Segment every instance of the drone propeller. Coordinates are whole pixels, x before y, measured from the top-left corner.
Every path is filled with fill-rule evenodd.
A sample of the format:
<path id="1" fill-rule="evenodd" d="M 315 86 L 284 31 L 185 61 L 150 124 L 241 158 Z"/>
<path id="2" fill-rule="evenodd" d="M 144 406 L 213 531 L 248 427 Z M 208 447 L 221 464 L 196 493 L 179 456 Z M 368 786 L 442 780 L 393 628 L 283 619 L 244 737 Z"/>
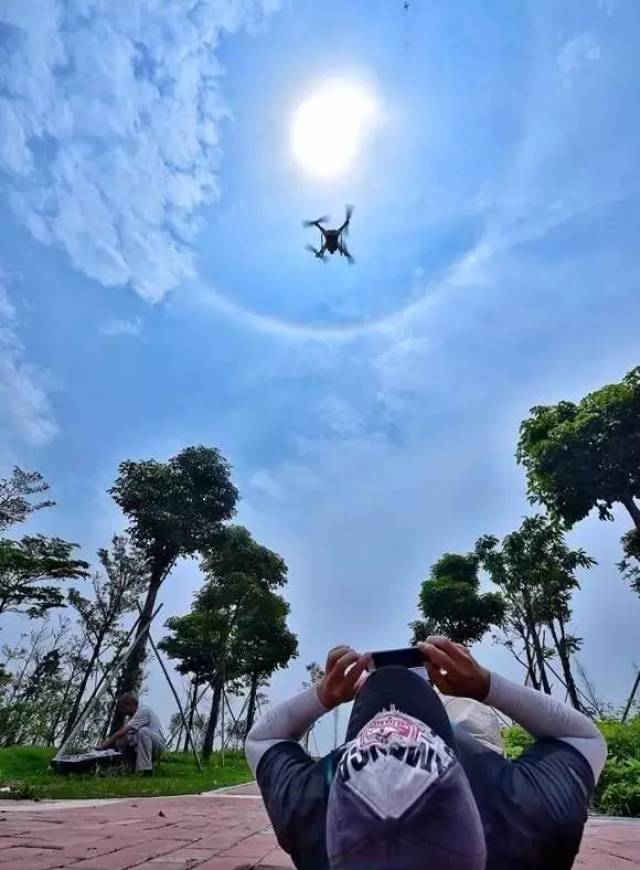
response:
<path id="1" fill-rule="evenodd" d="M 350 265 L 354 265 L 355 261 L 350 252 L 344 243 L 342 243 L 339 248 L 341 255 L 345 257 L 348 261 Z"/>
<path id="2" fill-rule="evenodd" d="M 314 226 L 318 224 L 325 223 L 329 221 L 329 216 L 325 215 L 315 220 L 310 220 L 312 221 L 307 220 L 303 221 L 303 226 L 308 228 L 309 227 Z"/>
<path id="3" fill-rule="evenodd" d="M 343 232 L 344 235 L 348 235 L 349 226 L 349 222 L 351 218 L 352 214 L 354 210 L 354 205 L 346 205 L 345 209 L 346 215 L 345 226 Z"/>
<path id="4" fill-rule="evenodd" d="M 319 258 L 325 262 L 325 258 L 323 254 L 317 249 L 313 246 L 309 244 L 305 245 L 305 250 L 313 253 L 315 257 Z"/>

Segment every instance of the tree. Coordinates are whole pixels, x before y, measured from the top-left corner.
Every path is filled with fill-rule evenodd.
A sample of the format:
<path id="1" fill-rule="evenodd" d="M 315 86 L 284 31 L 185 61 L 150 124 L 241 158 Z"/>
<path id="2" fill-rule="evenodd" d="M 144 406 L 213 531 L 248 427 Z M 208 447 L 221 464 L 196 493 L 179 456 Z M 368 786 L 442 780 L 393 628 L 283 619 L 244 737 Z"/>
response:
<path id="1" fill-rule="evenodd" d="M 212 752 L 222 697 L 225 683 L 245 677 L 249 652 L 242 646 L 251 625 L 255 628 L 260 621 L 256 613 L 257 601 L 276 607 L 267 595 L 285 583 L 287 567 L 280 556 L 256 542 L 244 527 L 231 525 L 216 535 L 214 544 L 203 557 L 202 565 L 207 581 L 196 596 L 189 614 L 168 620 L 166 624 L 173 634 L 161 640 L 161 647 L 170 657 L 178 660 L 178 670 L 184 674 L 191 674 L 198 685 L 208 684 L 212 690 L 211 706 L 203 741 L 203 754 L 206 759 Z"/>
<path id="2" fill-rule="evenodd" d="M 212 750 L 220 703 L 225 681 L 244 676 L 242 659 L 232 655 L 235 637 L 244 617 L 254 607 L 256 599 L 284 585 L 286 581 L 287 568 L 285 562 L 279 555 L 256 542 L 246 528 L 237 525 L 227 527 L 216 540 L 215 545 L 203 558 L 202 566 L 208 581 L 196 598 L 196 606 L 218 615 L 220 628 L 216 653 L 218 662 L 210 715 L 203 745 L 203 754 L 206 759 Z"/>
<path id="3" fill-rule="evenodd" d="M 21 637 L 19 645 L 13 649 L 5 646 L 2 651 L 7 667 L 13 660 L 19 667 L 14 671 L 7 671 L 8 680 L 0 691 L 2 703 L 0 709 L 0 734 L 3 745 L 8 746 L 17 743 L 52 743 L 56 733 L 58 716 L 67 679 L 66 669 L 69 664 L 69 656 L 74 646 L 74 639 L 71 633 L 71 620 L 59 616 L 55 623 L 46 618 L 37 629 Z"/>
<path id="4" fill-rule="evenodd" d="M 230 479 L 230 467 L 217 449 L 198 446 L 185 449 L 165 463 L 152 460 L 138 462 L 126 461 L 120 464 L 118 477 L 109 492 L 129 519 L 129 534 L 146 559 L 148 575 L 147 592 L 136 637 L 146 634 L 160 588 L 179 557 L 192 556 L 211 547 L 222 527 L 222 523 L 233 515 L 238 494 Z M 140 642 L 123 671 L 119 686 L 121 692 L 139 687 L 146 647 L 146 638 Z M 114 716 L 114 727 L 120 724 L 120 716 Z"/>
<path id="5" fill-rule="evenodd" d="M 88 682 L 107 651 L 121 640 L 120 623 L 123 616 L 135 608 L 138 597 L 143 591 L 147 581 L 146 562 L 143 554 L 131 541 L 127 535 L 114 535 L 110 550 L 102 548 L 97 553 L 104 573 L 95 573 L 91 579 L 92 595 L 89 599 L 73 588 L 69 592 L 69 602 L 78 613 L 83 634 L 90 648 L 90 652 L 77 686 L 72 707 L 67 719 L 64 737 L 71 733 L 76 721 Z"/>
<path id="6" fill-rule="evenodd" d="M 623 535 L 621 541 L 623 546 L 624 558 L 616 564 L 624 578 L 628 581 L 632 589 L 640 596 L 640 536 L 636 530 L 632 529 Z"/>
<path id="7" fill-rule="evenodd" d="M 561 518 L 569 527 L 584 518 L 595 507 L 601 520 L 612 520 L 612 505 L 619 502 L 626 508 L 634 524 L 633 532 L 622 539 L 626 558 L 638 559 L 640 552 L 640 508 L 636 501 L 640 496 L 640 366 L 629 372 L 619 383 L 607 385 L 587 395 L 577 403 L 562 401 L 555 405 L 532 407 L 529 418 L 522 422 L 516 455 L 517 461 L 526 468 L 529 498 L 534 503 L 541 503 L 555 516 Z"/>
<path id="8" fill-rule="evenodd" d="M 246 736 L 249 730 L 246 719 L 237 719 L 233 724 L 229 732 L 229 739 L 233 748 L 237 750 L 242 747 L 246 739 Z"/>
<path id="9" fill-rule="evenodd" d="M 288 628 L 286 620 L 290 609 L 288 603 L 280 596 L 268 590 L 258 592 L 242 612 L 238 620 L 231 655 L 241 662 L 241 668 L 249 688 L 249 693 L 246 720 L 246 733 L 250 730 L 255 720 L 257 694 L 260 688 L 277 669 L 286 667 L 292 658 L 298 657 L 298 639 Z"/>
<path id="10" fill-rule="evenodd" d="M 19 542 L 0 538 L 0 616 L 7 612 L 23 614 L 31 618 L 42 617 L 48 610 L 64 605 L 64 597 L 62 589 L 48 584 L 52 581 L 82 579 L 88 576 L 88 562 L 72 558 L 73 550 L 79 545 L 56 538 L 49 538 L 42 535 L 24 536 Z"/>
<path id="11" fill-rule="evenodd" d="M 408 626 L 411 631 L 409 643 L 413 646 L 420 642 L 426 641 L 428 637 L 438 634 L 438 626 L 433 620 L 427 619 L 420 619 L 410 622 Z"/>
<path id="12" fill-rule="evenodd" d="M 162 639 L 160 646 L 170 658 L 178 659 L 177 669 L 182 673 L 192 673 L 194 685 L 188 720 L 191 724 L 196 709 L 198 687 L 208 684 L 212 691 L 211 704 L 203 739 L 203 756 L 208 759 L 212 751 L 225 681 L 238 679 L 242 674 L 241 664 L 229 654 L 232 639 L 234 598 L 230 590 L 215 584 L 207 584 L 197 595 L 191 612 L 181 617 L 170 618 L 166 624 L 173 634 Z"/>
<path id="13" fill-rule="evenodd" d="M 27 472 L 15 466 L 9 479 L 0 479 L 0 531 L 27 519 L 30 514 L 45 507 L 54 506 L 54 502 L 50 500 L 44 500 L 33 504 L 29 499 L 35 495 L 40 495 L 49 490 L 49 486 L 40 473 L 36 472 Z"/>
<path id="14" fill-rule="evenodd" d="M 478 575 L 479 558 L 474 554 L 461 554 L 445 553 L 432 567 L 428 578 L 422 582 L 419 599 L 419 606 L 425 621 L 418 620 L 410 625 L 413 632 L 412 642 L 423 639 L 430 633 L 443 634 L 457 642 L 466 644 L 479 641 L 492 625 L 499 625 L 504 615 L 504 603 L 499 593 L 479 594 L 480 582 Z"/>
<path id="15" fill-rule="evenodd" d="M 180 712 L 175 712 L 170 719 L 168 745 L 174 745 L 176 751 L 180 751 L 180 744 L 184 728 L 184 724 Z M 206 719 L 203 715 L 196 711 L 189 724 L 189 730 L 192 736 L 196 748 L 200 749 L 202 745 L 203 737 L 206 724 Z M 185 753 L 189 747 L 188 735 L 183 750 Z M 172 741 L 172 734 L 175 738 L 175 742 Z"/>
<path id="16" fill-rule="evenodd" d="M 198 717 L 197 706 L 201 687 L 214 684 L 219 667 L 219 649 L 226 630 L 220 613 L 216 611 L 211 612 L 194 606 L 190 612 L 183 616 L 169 618 L 164 625 L 171 632 L 160 640 L 158 646 L 168 657 L 177 662 L 175 666 L 179 673 L 191 676 L 191 690 L 187 715 L 189 731 L 193 730 L 194 718 Z M 187 747 L 188 735 L 185 735 L 185 750 Z M 204 735 L 206 723 L 202 730 Z"/>
<path id="17" fill-rule="evenodd" d="M 526 668 L 530 679 L 535 688 L 541 687 L 546 693 L 551 694 L 550 661 L 554 650 L 560 662 L 567 692 L 574 706 L 580 710 L 579 693 L 572 673 L 571 660 L 581 644 L 581 640 L 568 632 L 568 624 L 571 618 L 571 597 L 574 590 L 580 588 L 576 573 L 578 568 L 589 568 L 597 563 L 581 549 L 572 550 L 565 544 L 563 527 L 558 521 L 545 516 L 538 515 L 525 518 L 520 528 L 504 537 L 501 546 L 495 536 L 485 536 L 479 539 L 476 545 L 477 558 L 501 591 L 507 604 L 507 615 L 505 626 L 512 633 L 506 645 Z M 513 642 L 514 636 L 521 641 L 526 661 L 522 662 Z M 547 629 L 554 645 L 547 649 L 544 634 Z"/>
<path id="18" fill-rule="evenodd" d="M 77 548 L 77 544 L 67 542 L 57 537 L 47 537 L 43 535 L 28 535 L 18 541 L 0 537 L 0 615 L 9 612 L 22 614 L 32 618 L 41 617 L 53 608 L 63 606 L 64 596 L 60 587 L 49 585 L 50 582 L 84 578 L 87 574 L 88 564 L 82 560 L 72 558 L 73 550 Z M 24 521 L 34 512 L 54 504 L 50 499 L 32 503 L 31 497 L 46 492 L 49 486 L 38 472 L 27 472 L 15 466 L 10 478 L 0 480 L 0 530 L 5 530 L 8 526 Z"/>
<path id="19" fill-rule="evenodd" d="M 325 674 L 325 670 L 319 663 L 312 661 L 305 666 L 305 669 L 308 675 L 308 680 L 302 682 L 302 689 L 308 689 L 320 682 Z M 309 750 L 309 744 L 311 735 L 315 726 L 315 722 L 307 731 L 304 736 L 305 750 L 308 754 Z"/>

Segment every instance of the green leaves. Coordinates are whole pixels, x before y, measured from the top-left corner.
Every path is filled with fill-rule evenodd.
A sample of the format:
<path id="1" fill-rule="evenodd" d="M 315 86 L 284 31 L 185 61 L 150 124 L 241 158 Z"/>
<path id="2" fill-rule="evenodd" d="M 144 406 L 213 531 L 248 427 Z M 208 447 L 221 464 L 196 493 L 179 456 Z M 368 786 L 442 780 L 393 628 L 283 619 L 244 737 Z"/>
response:
<path id="1" fill-rule="evenodd" d="M 43 581 L 78 579 L 88 576 L 88 562 L 72 558 L 72 554 L 77 545 L 58 538 L 49 538 L 42 535 L 24 536 L 19 542 L 0 538 L 0 612 L 22 612 L 33 618 L 43 616 L 49 609 L 64 605 L 64 593 L 56 586 L 42 585 Z"/>
<path id="2" fill-rule="evenodd" d="M 282 557 L 255 541 L 247 529 L 239 525 L 231 525 L 223 528 L 218 532 L 204 551 L 202 565 L 204 572 L 212 579 L 222 581 L 228 585 L 233 582 L 234 575 L 239 575 L 239 582 L 243 582 L 242 577 L 249 577 L 257 584 L 271 589 L 280 587 L 286 583 L 287 567 Z"/>
<path id="3" fill-rule="evenodd" d="M 11 525 L 24 521 L 32 512 L 54 505 L 53 501 L 45 500 L 33 504 L 29 499 L 34 495 L 41 495 L 50 487 L 39 472 L 28 472 L 15 466 L 10 478 L 0 480 L 0 530 L 4 530 Z"/>
<path id="4" fill-rule="evenodd" d="M 290 609 L 288 603 L 279 595 L 270 590 L 262 590 L 253 596 L 244 606 L 237 622 L 231 652 L 234 659 L 242 663 L 242 669 L 246 677 L 268 677 L 276 670 L 287 666 L 290 660 L 298 656 L 298 639 L 287 627 L 287 618 Z"/>
<path id="5" fill-rule="evenodd" d="M 422 583 L 419 599 L 419 607 L 427 623 L 419 621 L 412 623 L 413 641 L 424 639 L 425 631 L 429 633 L 441 633 L 458 643 L 470 643 L 480 640 L 490 627 L 501 623 L 504 612 L 504 604 L 499 593 L 479 594 L 480 582 L 478 576 L 479 557 L 476 553 L 460 554 L 445 553 L 432 567 L 429 578 Z"/>
<path id="6" fill-rule="evenodd" d="M 297 638 L 288 630 L 286 622 L 290 606 L 274 591 L 286 582 L 287 567 L 283 559 L 276 553 L 257 543 L 246 528 L 232 524 L 216 534 L 215 544 L 208 548 L 201 562 L 207 581 L 197 594 L 189 614 L 168 620 L 166 626 L 173 633 L 162 640 L 161 647 L 171 657 L 179 662 L 178 669 L 183 673 L 192 673 L 200 679 L 211 682 L 222 667 L 228 680 L 251 676 L 267 676 L 297 655 Z"/>
<path id="7" fill-rule="evenodd" d="M 492 537 L 483 537 L 476 543 L 476 553 L 495 584 L 503 591 L 511 606 L 529 610 L 536 622 L 545 623 L 557 617 L 567 622 L 570 617 L 570 600 L 573 590 L 580 587 L 575 570 L 593 566 L 597 562 L 581 549 L 570 550 L 564 540 L 564 530 L 561 524 L 545 516 L 536 515 L 524 519 L 519 529 L 507 535 L 499 546 L 497 539 Z"/>
<path id="8" fill-rule="evenodd" d="M 83 578 L 87 576 L 88 563 L 72 558 L 73 551 L 79 545 L 67 542 L 60 538 L 41 535 L 29 535 L 17 541 L 4 538 L 0 539 L 0 615 L 5 612 L 23 613 L 33 618 L 42 617 L 48 610 L 64 605 L 64 594 L 57 586 L 41 585 L 46 582 Z M 40 495 L 48 490 L 48 484 L 38 472 L 27 472 L 15 466 L 10 478 L 0 480 L 0 529 L 25 520 L 32 512 L 55 504 L 47 499 L 33 504 L 30 500 L 33 495 Z"/>
<path id="9" fill-rule="evenodd" d="M 168 656 L 177 662 L 176 669 L 183 674 L 192 674 L 202 682 L 213 682 L 220 663 L 219 653 L 225 634 L 225 623 L 223 614 L 217 611 L 206 611 L 194 608 L 190 613 L 180 617 L 172 617 L 164 623 L 170 634 L 162 639 L 158 645 Z"/>
<path id="10" fill-rule="evenodd" d="M 601 520 L 613 520 L 612 505 L 617 502 L 625 506 L 636 528 L 622 538 L 624 559 L 617 565 L 634 590 L 640 594 L 640 548 L 634 541 L 634 535 L 640 535 L 640 509 L 635 502 L 640 495 L 640 366 L 630 371 L 620 383 L 607 385 L 587 395 L 579 403 L 561 402 L 554 406 L 538 406 L 531 409 L 531 416 L 521 424 L 516 459 L 526 468 L 528 493 L 531 501 L 543 504 L 551 514 L 570 526 L 584 518 L 595 508 Z"/>
<path id="11" fill-rule="evenodd" d="M 640 496 L 640 366 L 629 372 L 620 383 L 608 385 L 586 396 L 576 404 L 564 401 L 552 406 L 537 406 L 531 409 L 531 416 L 521 424 L 516 459 L 526 469 L 528 490 L 531 501 L 541 503 L 550 511 L 571 525 L 587 516 L 591 509 L 597 508 L 601 519 L 612 519 L 611 508 L 614 502 L 621 502 L 628 507 L 629 500 Z"/>
<path id="12" fill-rule="evenodd" d="M 238 493 L 230 478 L 230 466 L 216 448 L 193 446 L 185 449 L 165 463 L 150 460 L 138 462 L 126 461 L 120 464 L 118 477 L 109 492 L 129 519 L 129 535 L 145 556 L 149 571 L 146 599 L 142 608 L 142 616 L 137 632 L 143 632 L 153 609 L 159 589 L 179 558 L 210 551 L 222 530 L 222 523 L 233 516 Z M 144 638 L 130 658 L 121 678 L 120 692 L 136 687 L 140 682 L 146 643 Z M 115 728 L 121 724 L 118 718 L 113 718 Z"/>
<path id="13" fill-rule="evenodd" d="M 581 639 L 567 633 L 567 625 L 571 617 L 571 595 L 579 585 L 575 571 L 579 568 L 588 568 L 597 563 L 581 549 L 570 550 L 564 541 L 564 528 L 560 522 L 546 516 L 536 515 L 524 519 L 519 529 L 505 536 L 501 544 L 492 535 L 478 539 L 475 550 L 482 566 L 501 591 L 506 608 L 503 629 L 505 636 L 504 644 L 527 669 L 532 685 L 551 692 L 547 669 L 551 669 L 550 660 L 557 653 L 562 668 L 564 681 L 574 706 L 580 707 L 578 692 L 571 670 L 571 657 L 580 647 Z M 545 645 L 545 634 L 548 630 L 553 640 L 554 648 Z M 519 653 L 516 644 L 522 644 L 525 661 Z"/>
<path id="14" fill-rule="evenodd" d="M 221 527 L 221 523 L 234 515 L 238 493 L 230 478 L 230 467 L 217 449 L 200 446 L 185 449 L 165 463 L 150 460 L 138 462 L 126 461 L 120 464 L 118 477 L 110 490 L 111 495 L 130 520 L 130 530 L 137 543 L 148 551 L 150 556 L 167 560 L 193 554 L 209 545 Z"/>

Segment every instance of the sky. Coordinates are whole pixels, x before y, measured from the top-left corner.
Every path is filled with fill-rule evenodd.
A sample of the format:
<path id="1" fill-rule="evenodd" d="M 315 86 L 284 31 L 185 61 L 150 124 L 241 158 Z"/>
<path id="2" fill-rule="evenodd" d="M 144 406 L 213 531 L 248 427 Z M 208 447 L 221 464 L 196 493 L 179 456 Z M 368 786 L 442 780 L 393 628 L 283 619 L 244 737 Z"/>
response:
<path id="1" fill-rule="evenodd" d="M 78 541 L 89 560 L 125 523 L 106 492 L 122 459 L 167 458 L 191 443 L 218 446 L 229 460 L 242 497 L 236 519 L 287 560 L 291 627 L 300 637 L 300 657 L 272 680 L 269 697 L 276 702 L 299 688 L 308 664 L 340 641 L 365 649 L 402 646 L 417 612 L 417 592 L 432 563 L 445 551 L 467 552 L 481 534 L 506 535 L 530 512 L 522 470 L 513 459 L 519 425 L 531 406 L 571 399 L 622 377 L 638 360 L 640 187 L 638 102 L 640 9 L 634 0 L 492 0 L 488 3 L 376 0 L 321 4 L 306 0 L 82 0 L 7 1 L 0 10 L 0 444 L 4 475 L 14 463 L 43 472 L 58 506 L 37 516 L 32 528 Z M 603 697 L 620 703 L 633 678 L 640 604 L 614 568 L 628 520 L 619 512 L 612 524 L 589 516 L 569 537 L 598 559 L 574 598 L 574 628 L 585 642 L 580 657 Z M 330 82 L 357 87 L 373 108 L 356 137 L 354 160 L 337 176 L 312 173 L 297 160 L 291 143 L 299 106 Z M 356 264 L 334 256 L 323 264 L 303 248 L 317 237 L 300 222 L 327 213 L 338 223 L 348 202 L 356 205 L 348 241 Z M 195 561 L 179 564 L 162 590 L 163 615 L 185 613 L 201 581 Z M 487 639 L 475 651 L 486 664 L 521 679 L 505 651 Z M 149 697 L 168 716 L 170 695 L 154 665 L 150 668 Z M 13 622 L 2 640 L 23 628 Z"/>

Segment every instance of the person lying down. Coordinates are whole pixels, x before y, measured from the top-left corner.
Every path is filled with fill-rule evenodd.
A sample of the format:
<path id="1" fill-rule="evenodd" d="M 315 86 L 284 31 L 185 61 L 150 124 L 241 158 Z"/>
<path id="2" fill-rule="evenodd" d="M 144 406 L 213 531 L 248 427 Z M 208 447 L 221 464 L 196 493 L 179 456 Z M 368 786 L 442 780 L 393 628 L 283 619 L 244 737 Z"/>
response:
<path id="1" fill-rule="evenodd" d="M 324 676 L 317 684 L 269 710 L 247 734 L 245 750 L 279 843 L 300 869 L 321 870 L 332 867 L 359 870 L 423 870 L 564 870 L 571 867 L 579 849 L 589 803 L 606 758 L 606 743 L 591 719 L 555 698 L 514 683 L 480 665 L 463 646 L 437 635 L 419 644 L 429 681 L 404 667 L 390 666 L 368 673 L 370 658 L 344 645 L 329 651 Z M 451 709 L 452 722 L 443 703 L 447 697 L 469 699 L 472 705 L 493 708 L 520 725 L 536 739 L 516 761 L 504 758 L 492 714 L 482 717 Z M 341 704 L 354 700 L 344 744 L 320 759 L 311 758 L 298 741 L 320 717 Z"/>

